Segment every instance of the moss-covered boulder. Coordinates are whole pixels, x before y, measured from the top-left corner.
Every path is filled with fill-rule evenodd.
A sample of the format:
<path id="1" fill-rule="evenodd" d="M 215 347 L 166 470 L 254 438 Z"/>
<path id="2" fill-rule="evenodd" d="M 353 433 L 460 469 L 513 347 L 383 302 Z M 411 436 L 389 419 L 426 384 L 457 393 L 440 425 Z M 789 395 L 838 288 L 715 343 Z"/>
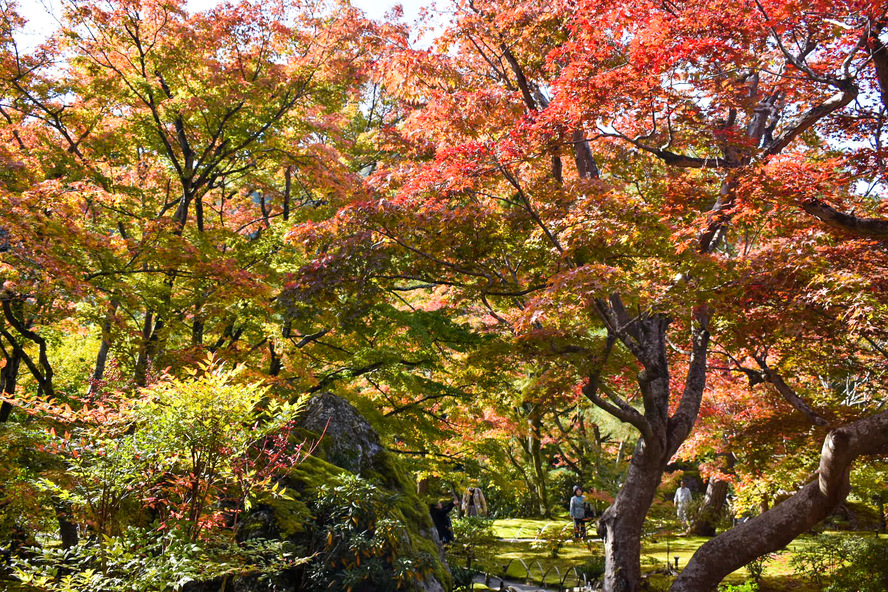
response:
<path id="1" fill-rule="evenodd" d="M 290 469 L 286 478 L 281 481 L 285 494 L 264 499 L 243 517 L 240 539 L 288 540 L 305 556 L 312 555 L 314 563 L 281 573 L 233 578 L 225 589 L 243 592 L 296 591 L 322 589 L 336 590 L 350 588 L 355 592 L 383 589 L 369 581 L 352 588 L 352 581 L 361 579 L 355 573 L 347 574 L 348 584 L 337 585 L 344 565 L 352 565 L 355 572 L 372 561 L 372 553 L 343 556 L 342 548 L 360 548 L 367 531 L 387 528 L 388 542 L 367 543 L 367 549 L 389 545 L 384 553 L 385 571 L 398 580 L 383 588 L 443 592 L 452 588 L 452 579 L 426 505 L 418 498 L 413 484 L 397 461 L 381 444 L 378 434 L 353 406 L 343 399 L 329 393 L 321 393 L 310 401 L 292 440 L 313 449 L 312 455 Z M 372 505 L 372 495 L 383 501 L 379 525 L 368 529 L 359 520 Z M 188 592 L 206 592 L 219 589 L 217 581 L 187 585 Z M 330 574 L 329 581 L 318 582 L 319 574 Z M 400 556 L 389 559 L 393 547 L 398 549 Z M 354 537 L 336 542 L 336 537 Z M 414 573 L 403 573 L 415 565 Z M 353 519 L 355 526 L 347 533 Z"/>
<path id="2" fill-rule="evenodd" d="M 299 423 L 300 427 L 322 436 L 319 452 L 327 462 L 355 474 L 366 476 L 380 456 L 386 454 L 378 435 L 365 418 L 360 415 L 355 408 L 343 399 L 330 393 L 322 393 L 315 396 L 308 402 L 306 410 Z"/>
<path id="3" fill-rule="evenodd" d="M 414 483 L 405 473 L 399 463 L 381 444 L 379 436 L 366 419 L 347 401 L 330 393 L 321 393 L 311 399 L 298 425 L 321 436 L 314 458 L 296 468 L 292 474 L 296 487 L 311 487 L 330 483 L 334 479 L 330 465 L 365 478 L 398 495 L 394 511 L 408 529 L 410 542 L 414 551 L 432 557 L 434 571 L 422 580 L 421 589 L 436 592 L 451 589 L 451 577 L 427 507 L 416 494 Z"/>

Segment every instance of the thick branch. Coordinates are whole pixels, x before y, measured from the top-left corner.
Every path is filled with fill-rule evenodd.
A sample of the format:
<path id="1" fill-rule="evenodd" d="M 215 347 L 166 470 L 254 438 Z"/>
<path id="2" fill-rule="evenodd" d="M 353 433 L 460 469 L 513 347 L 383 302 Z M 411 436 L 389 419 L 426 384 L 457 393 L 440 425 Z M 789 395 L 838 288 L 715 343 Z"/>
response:
<path id="1" fill-rule="evenodd" d="M 859 420 L 830 432 L 824 441 L 817 478 L 804 486 L 790 498 L 766 512 L 716 537 L 700 547 L 671 588 L 671 592 L 700 592 L 713 590 L 729 574 L 757 557 L 780 549 L 829 515 L 846 497 L 850 489 L 849 477 L 851 465 L 858 456 L 876 452 L 888 443 L 888 410 L 874 416 Z"/>
<path id="2" fill-rule="evenodd" d="M 837 93 L 827 99 L 822 103 L 801 114 L 793 123 L 763 148 L 763 155 L 773 155 L 778 153 L 796 138 L 824 117 L 848 104 L 858 96 L 858 88 L 850 82 Z"/>
<path id="3" fill-rule="evenodd" d="M 11 335 L 4 331 L 4 336 L 17 350 L 18 355 L 23 359 L 45 395 L 50 398 L 55 396 L 52 380 L 53 376 L 53 370 L 47 355 L 47 344 L 45 339 L 35 332 L 27 328 L 23 322 L 16 317 L 12 308 L 12 299 L 7 297 L 2 299 L 2 308 L 7 321 L 19 334 L 37 344 L 40 369 L 34 364 L 21 346 L 17 345 Z"/>
<path id="4" fill-rule="evenodd" d="M 605 325 L 611 333 L 617 336 L 636 358 L 642 361 L 646 356 L 640 344 L 640 335 L 636 319 L 631 318 L 626 311 L 619 294 L 615 293 L 610 296 L 608 300 L 602 299 L 596 299 L 596 307 Z"/>
<path id="5" fill-rule="evenodd" d="M 598 167 L 591 152 L 588 140 L 586 140 L 581 129 L 575 129 L 572 135 L 572 141 L 574 152 L 574 156 L 578 177 L 582 179 L 587 179 L 598 178 L 600 174 Z"/>
<path id="6" fill-rule="evenodd" d="M 827 225 L 862 238 L 867 238 L 875 240 L 881 240 L 888 239 L 888 220 L 883 220 L 871 218 L 863 218 L 840 212 L 823 202 L 815 198 L 808 198 L 802 202 L 802 208 L 809 214 L 817 218 Z"/>
<path id="7" fill-rule="evenodd" d="M 620 138 L 630 143 L 643 151 L 651 153 L 669 165 L 681 168 L 698 168 L 702 169 L 717 168 L 722 169 L 735 167 L 739 164 L 723 158 L 718 157 L 706 158 L 694 157 L 647 145 L 638 139 L 632 138 L 620 133 L 614 133 L 602 131 L 602 135 L 612 137 Z"/>
<path id="8" fill-rule="evenodd" d="M 605 343 L 604 350 L 582 390 L 583 394 L 595 405 L 616 418 L 635 427 L 647 438 L 652 437 L 653 431 L 649 423 L 642 414 L 630 405 L 614 391 L 602 383 L 600 379 L 617 337 L 613 332 L 609 332 Z M 598 394 L 599 390 L 605 393 L 608 399 L 603 398 Z"/>
<path id="9" fill-rule="evenodd" d="M 708 328 L 711 312 L 705 307 L 701 307 L 695 313 L 696 325 L 692 333 L 692 347 L 690 361 L 683 394 L 677 410 L 669 420 L 668 443 L 669 456 L 675 453 L 681 444 L 689 435 L 699 413 L 706 381 L 707 355 L 710 334 Z"/>
<path id="10" fill-rule="evenodd" d="M 797 410 L 803 413 L 814 424 L 824 427 L 828 426 L 829 422 L 821 416 L 808 405 L 783 379 L 781 375 L 768 366 L 764 358 L 755 358 L 762 370 L 762 373 L 767 382 L 773 385 L 780 395 Z"/>
<path id="11" fill-rule="evenodd" d="M 521 67 L 517 60 L 505 43 L 502 43 L 500 47 L 506 60 L 516 77 L 516 81 L 522 95 L 523 100 L 530 111 L 537 111 L 537 106 L 533 98 L 528 81 L 525 76 Z"/>
<path id="12" fill-rule="evenodd" d="M 888 109 L 888 48 L 879 40 L 877 35 L 873 35 L 871 40 L 872 46 L 872 58 L 877 80 L 879 84 L 882 101 L 883 105 Z"/>

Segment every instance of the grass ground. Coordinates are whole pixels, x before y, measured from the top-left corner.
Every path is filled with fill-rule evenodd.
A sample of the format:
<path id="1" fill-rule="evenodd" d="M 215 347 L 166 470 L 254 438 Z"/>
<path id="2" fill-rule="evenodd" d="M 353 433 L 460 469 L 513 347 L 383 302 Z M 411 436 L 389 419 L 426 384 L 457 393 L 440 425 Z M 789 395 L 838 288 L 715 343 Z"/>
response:
<path id="1" fill-rule="evenodd" d="M 556 584 L 573 568 L 581 568 L 595 556 L 602 556 L 602 543 L 567 540 L 553 556 L 552 550 L 555 545 L 553 534 L 562 531 L 569 537 L 573 527 L 567 518 L 551 520 L 523 519 L 504 519 L 493 522 L 496 536 L 502 539 L 528 539 L 499 542 L 482 561 L 489 573 L 501 573 L 520 581 L 526 580 L 529 569 L 532 581 Z M 642 570 L 649 573 L 664 569 L 667 561 L 674 564 L 674 558 L 679 556 L 679 568 L 684 567 L 692 555 L 707 539 L 702 537 L 678 536 L 668 531 L 661 531 L 645 538 L 642 550 Z M 796 575 L 789 560 L 797 550 L 813 543 L 807 535 L 796 540 L 784 551 L 765 564 L 762 592 L 815 592 L 815 588 L 802 577 Z M 724 581 L 728 584 L 740 584 L 751 578 L 745 568 L 733 573 Z M 542 542 L 531 541 L 541 533 Z"/>

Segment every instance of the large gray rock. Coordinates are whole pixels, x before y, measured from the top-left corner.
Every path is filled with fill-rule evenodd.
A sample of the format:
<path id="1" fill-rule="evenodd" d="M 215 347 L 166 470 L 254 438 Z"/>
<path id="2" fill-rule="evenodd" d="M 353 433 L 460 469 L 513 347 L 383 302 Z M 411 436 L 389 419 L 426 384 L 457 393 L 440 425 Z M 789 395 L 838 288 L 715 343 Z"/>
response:
<path id="1" fill-rule="evenodd" d="M 417 496 L 413 483 L 390 453 L 382 446 L 378 434 L 350 403 L 330 393 L 321 393 L 311 399 L 298 423 L 299 427 L 323 437 L 311 463 L 307 461 L 293 468 L 285 484 L 294 491 L 309 490 L 340 474 L 336 467 L 373 480 L 386 489 L 401 494 L 396 507 L 403 517 L 412 548 L 434 558 L 433 571 L 417 582 L 414 589 L 420 592 L 446 592 L 451 584 L 451 575 L 427 507 Z M 289 539 L 298 545 L 304 543 L 305 532 L 300 529 L 308 513 L 304 500 L 297 499 L 290 502 L 253 508 L 242 517 L 244 538 Z M 300 581 L 296 570 L 262 576 L 245 576 L 232 578 L 225 586 L 233 592 L 300 592 Z M 215 592 L 220 589 L 221 579 L 206 582 L 192 582 L 185 587 L 184 592 Z"/>
<path id="2" fill-rule="evenodd" d="M 306 411 L 299 422 L 299 426 L 324 436 L 322 441 L 328 462 L 356 474 L 364 475 L 373 467 L 375 458 L 384 450 L 380 443 L 378 434 L 353 406 L 338 396 L 326 392 L 314 396 L 307 405 Z"/>

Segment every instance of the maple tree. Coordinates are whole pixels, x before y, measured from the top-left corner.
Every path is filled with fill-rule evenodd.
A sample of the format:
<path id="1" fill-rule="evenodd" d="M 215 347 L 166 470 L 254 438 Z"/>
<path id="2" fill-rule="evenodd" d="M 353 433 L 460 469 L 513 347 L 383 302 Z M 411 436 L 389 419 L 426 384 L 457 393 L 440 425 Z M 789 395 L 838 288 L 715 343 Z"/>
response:
<path id="1" fill-rule="evenodd" d="M 638 589 L 641 525 L 666 465 L 690 433 L 703 399 L 711 330 L 728 339 L 736 369 L 771 385 L 797 410 L 816 424 L 836 428 L 826 436 L 818 480 L 775 509 L 705 545 L 674 584 L 676 590 L 707 589 L 752 558 L 778 547 L 820 520 L 845 496 L 844 468 L 863 451 L 875 451 L 884 441 L 884 413 L 844 424 L 828 422 L 788 385 L 778 366 L 793 367 L 799 325 L 834 349 L 808 347 L 792 371 L 824 375 L 809 364 L 825 355 L 879 356 L 884 337 L 873 321 L 883 307 L 880 202 L 867 193 L 884 192 L 884 8 L 877 3 L 831 2 L 800 8 L 789 2 L 748 2 L 727 8 L 708 3 L 455 2 L 453 19 L 432 53 L 395 45 L 383 79 L 402 101 L 403 120 L 379 139 L 389 151 L 388 163 L 369 179 L 377 198 L 351 204 L 310 235 L 328 246 L 328 262 L 363 250 L 371 232 L 374 255 L 388 258 L 390 267 L 373 278 L 403 290 L 435 286 L 458 307 L 471 306 L 485 316 L 490 331 L 502 333 L 536 363 L 559 368 L 564 380 L 579 382 L 590 401 L 637 428 L 641 435 L 622 491 L 601 519 L 607 558 L 606 590 Z M 831 375 L 854 376 L 852 363 L 828 369 Z M 851 203 L 876 217 L 844 213 Z"/>
<path id="2" fill-rule="evenodd" d="M 429 474 L 458 464 L 473 474 L 519 484 L 535 513 L 550 514 L 553 466 L 608 486 L 596 459 L 608 454 L 601 412 L 631 427 L 638 438 L 619 491 L 600 521 L 607 559 L 605 590 L 638 590 L 642 528 L 668 465 L 676 457 L 697 461 L 710 479 L 706 503 L 717 508 L 733 480 L 743 502 L 767 511 L 705 544 L 674 583 L 673 590 L 709 590 L 733 570 L 791 540 L 830 513 L 848 495 L 848 469 L 858 456 L 878 453 L 888 437 L 883 401 L 886 354 L 886 119 L 888 115 L 888 17 L 884 6 L 871 0 L 751 0 L 727 6 L 706 0 L 675 2 L 588 0 L 455 0 L 449 23 L 426 50 L 410 45 L 410 28 L 396 22 L 372 22 L 346 4 L 304 1 L 222 4 L 205 12 L 188 12 L 182 1 L 124 0 L 85 2 L 66 2 L 60 31 L 31 52 L 20 49 L 14 33 L 24 24 L 11 3 L 3 3 L 0 44 L 0 281 L 1 424 L 28 440 L 32 426 L 82 428 L 58 409 L 87 407 L 111 391 L 126 400 L 179 381 L 210 352 L 272 386 L 283 399 L 330 389 L 346 394 L 385 432 L 389 448 Z M 178 480 L 165 490 L 187 539 L 197 540 L 220 521 L 204 502 L 221 487 L 192 467 L 196 481 Z M 78 475 L 58 468 L 98 469 L 62 450 L 42 458 L 61 495 Z M 68 508 L 48 497 L 34 522 L 58 520 L 64 546 L 74 547 Z M 15 462 L 0 472 L 19 492 L 34 482 Z M 169 438 L 188 421 L 157 412 Z M 774 508 L 775 490 L 791 483 L 798 491 Z M 95 532 L 118 534 L 96 515 L 84 520 Z"/>

